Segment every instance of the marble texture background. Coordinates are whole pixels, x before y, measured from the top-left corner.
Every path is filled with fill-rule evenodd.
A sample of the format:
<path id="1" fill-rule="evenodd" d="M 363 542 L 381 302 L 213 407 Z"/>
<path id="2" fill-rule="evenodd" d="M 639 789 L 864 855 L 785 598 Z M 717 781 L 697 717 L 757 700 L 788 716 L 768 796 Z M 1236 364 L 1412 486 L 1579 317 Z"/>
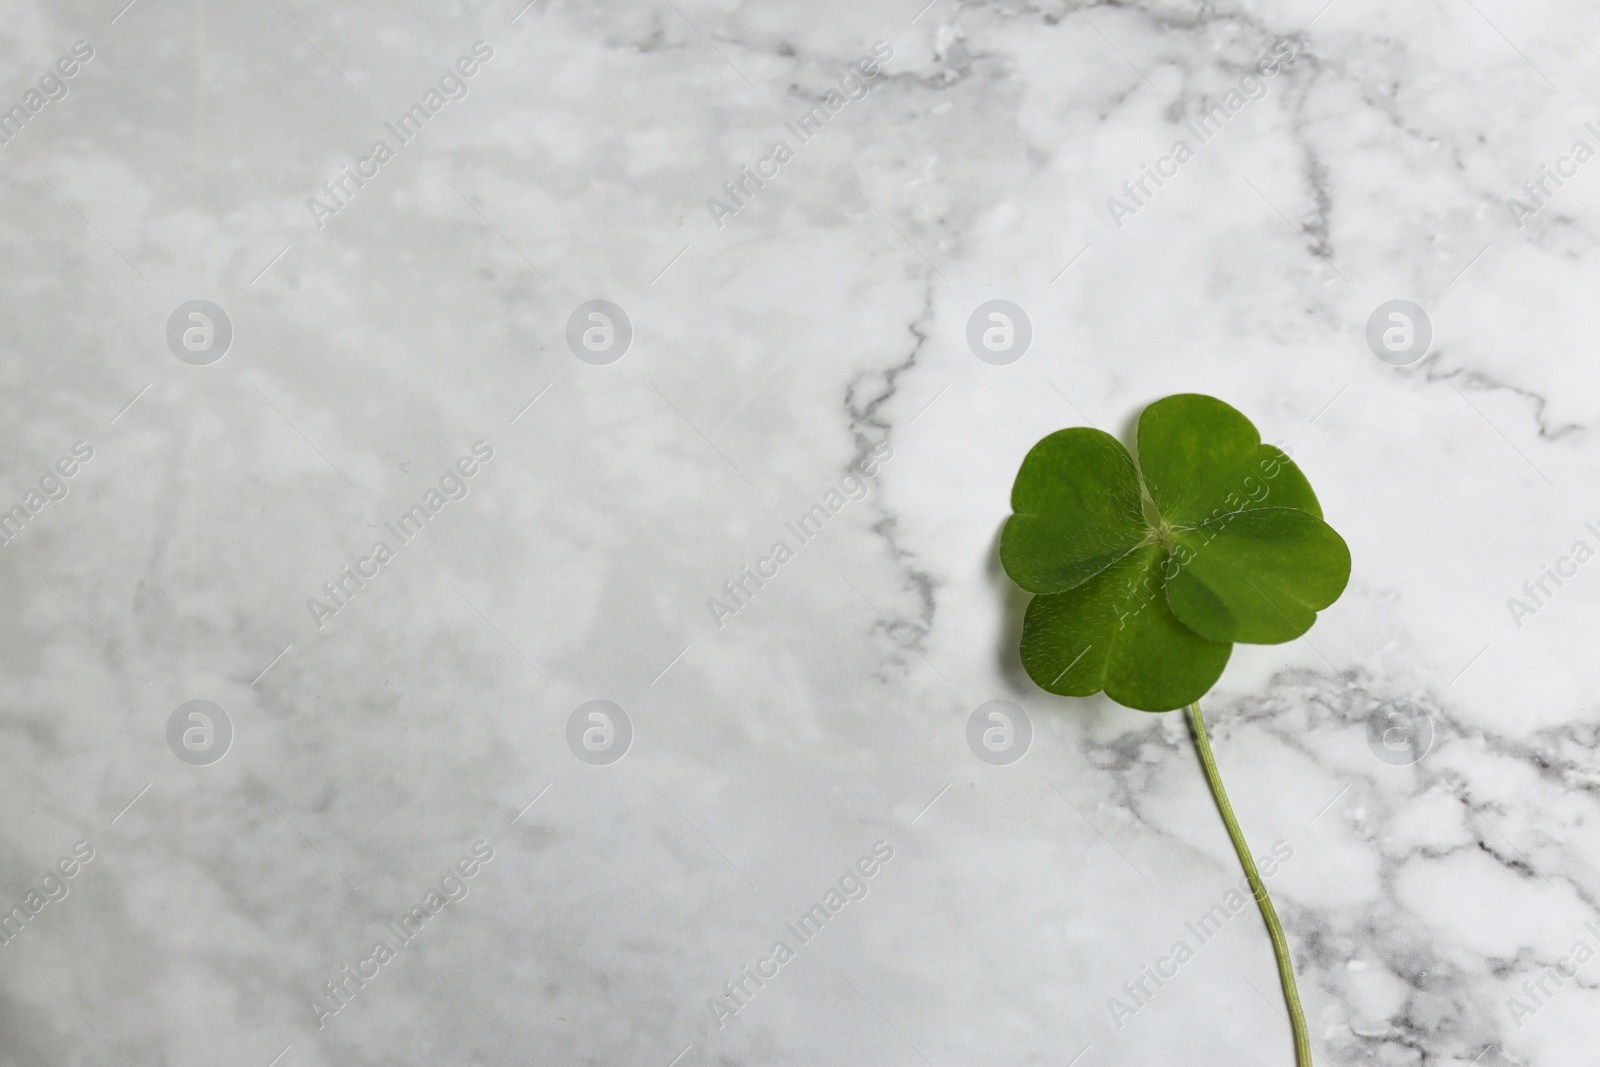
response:
<path id="1" fill-rule="evenodd" d="M 1600 165 L 1571 162 L 1600 106 L 1593 8 L 1474 0 L 1191 3 L 669 3 L 2 0 L 0 106 L 17 104 L 79 40 L 94 56 L 0 151 L 1 503 L 19 503 L 80 440 L 94 455 L 0 552 L 8 609 L 0 623 L 0 908 L 18 907 L 79 841 L 94 855 L 0 952 L 0 1065 L 712 1064 L 1289 1064 L 1292 1055 L 1267 937 L 1253 913 L 1237 916 L 1129 1019 L 1108 1006 L 1239 878 L 1181 718 L 1044 695 L 1022 674 L 1014 648 L 1024 602 L 994 558 L 1011 479 L 1029 445 L 1063 425 L 1127 431 L 1141 406 L 1172 391 L 1220 395 L 1294 450 L 1356 561 L 1349 591 L 1302 641 L 1238 649 L 1208 704 L 1219 759 L 1252 844 L 1293 850 L 1274 879 L 1320 1064 L 1573 1066 L 1600 1042 L 1600 961 L 1525 993 L 1600 925 L 1600 762 L 1594 705 L 1600 564 L 1582 566 L 1523 618 L 1507 602 L 1594 534 Z M 468 487 L 320 628 L 306 604 L 481 440 L 494 450 Z M 721 226 L 706 205 L 881 40 L 894 51 L 882 74 Z M 879 841 L 894 851 L 868 887 L 722 1026 L 707 1005 Z M 887 442 L 893 458 L 743 609 L 715 622 L 706 604 L 864 457 Z M 307 205 L 480 40 L 493 52 L 467 86 L 330 218 Z M 1120 227 L 1107 203 L 1283 41 L 1295 58 Z M 494 858 L 334 1016 L 312 1005 L 482 839 Z M 1364 334 L 1374 308 L 1401 297 L 1424 307 L 1434 330 L 1427 358 L 1401 369 L 1375 359 Z M 989 699 L 1014 700 L 1034 725 L 1025 759 L 990 767 L 967 749 L 967 716 Z M 621 361 L 594 367 L 568 351 L 568 316 L 597 297 L 625 308 L 634 336 Z M 565 741 L 573 709 L 599 697 L 623 707 L 635 731 L 625 759 L 593 767 Z M 224 359 L 193 367 L 168 350 L 167 318 L 193 298 L 222 306 L 234 331 Z M 967 318 L 991 298 L 1024 308 L 1034 339 L 1019 362 L 990 366 L 967 349 Z M 200 698 L 224 709 L 234 734 L 220 762 L 187 766 L 166 741 L 174 708 Z M 1374 710 L 1395 699 L 1425 708 L 1434 738 L 1420 762 L 1387 764 L 1367 741 Z M 1508 202 L 1558 164 L 1569 174 L 1530 215 Z"/>

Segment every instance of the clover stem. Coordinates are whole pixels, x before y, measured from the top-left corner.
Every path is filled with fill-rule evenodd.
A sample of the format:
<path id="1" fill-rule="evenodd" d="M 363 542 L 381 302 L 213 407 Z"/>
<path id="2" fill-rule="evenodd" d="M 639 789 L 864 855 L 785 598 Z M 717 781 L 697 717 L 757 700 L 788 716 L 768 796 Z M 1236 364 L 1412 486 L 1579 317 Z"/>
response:
<path id="1" fill-rule="evenodd" d="M 1210 788 L 1236 853 L 1251 886 L 1273 945 L 1294 1039 L 1297 1067 L 1313 1067 L 1307 1026 L 1300 1001 L 1287 942 L 1277 915 L 1231 806 L 1211 749 L 1199 703 L 1195 702 L 1189 708 L 1197 746 Z"/>

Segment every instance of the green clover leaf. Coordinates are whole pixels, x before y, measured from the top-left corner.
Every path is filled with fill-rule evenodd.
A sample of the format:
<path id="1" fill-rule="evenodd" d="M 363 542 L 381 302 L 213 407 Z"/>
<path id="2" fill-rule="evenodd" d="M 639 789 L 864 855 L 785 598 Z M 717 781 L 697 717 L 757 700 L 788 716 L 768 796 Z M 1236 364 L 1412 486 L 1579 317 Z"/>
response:
<path id="1" fill-rule="evenodd" d="M 1025 615 L 1020 657 L 1031 678 L 1046 691 L 1086 697 L 1102 690 L 1116 702 L 1147 712 L 1171 710 L 1197 701 L 1220 677 L 1235 643 L 1281 643 L 1301 636 L 1344 590 L 1351 565 L 1345 541 L 1323 521 L 1321 508 L 1304 474 L 1281 450 L 1265 443 L 1247 417 L 1216 398 L 1182 393 L 1153 403 L 1142 412 L 1137 429 L 1138 465 L 1116 438 L 1096 429 L 1060 430 L 1037 443 L 1021 464 L 1012 492 L 1013 513 L 1002 532 L 1000 556 L 1008 576 L 1035 596 Z"/>
<path id="2" fill-rule="evenodd" d="M 1312 1067 L 1311 1046 L 1286 937 L 1226 794 L 1198 701 L 1221 676 L 1235 642 L 1278 643 L 1300 637 L 1344 590 L 1350 573 L 1350 552 L 1341 537 L 1323 521 L 1320 504 L 1303 474 L 1284 452 L 1261 441 L 1257 430 L 1244 415 L 1212 397 L 1183 393 L 1157 401 L 1142 411 L 1136 431 L 1138 462 L 1111 435 L 1089 428 L 1064 429 L 1039 441 L 1024 459 L 1012 490 L 1012 513 L 1002 532 L 1000 554 L 1006 572 L 1020 587 L 1035 594 L 1025 615 L 1020 654 L 1031 679 L 1050 692 L 1084 697 L 1102 691 L 1121 704 L 1144 711 L 1170 711 L 1186 704 L 1205 775 L 1273 943 L 1299 1067 Z"/>

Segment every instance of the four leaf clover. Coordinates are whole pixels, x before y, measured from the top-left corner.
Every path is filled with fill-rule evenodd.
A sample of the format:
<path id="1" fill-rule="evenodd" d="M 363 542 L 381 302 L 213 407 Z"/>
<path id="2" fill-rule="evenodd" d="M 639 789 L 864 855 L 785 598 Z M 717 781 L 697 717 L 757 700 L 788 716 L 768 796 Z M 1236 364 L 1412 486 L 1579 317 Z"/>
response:
<path id="1" fill-rule="evenodd" d="M 1318 612 L 1335 601 L 1348 583 L 1351 556 L 1343 539 L 1325 521 L 1309 482 L 1284 452 L 1263 441 L 1248 418 L 1217 398 L 1181 393 L 1150 404 L 1139 417 L 1136 436 L 1138 462 L 1107 432 L 1081 427 L 1054 432 L 1033 446 L 1018 472 L 999 554 L 1009 577 L 1035 596 L 1025 613 L 1021 659 L 1032 680 L 1051 693 L 1086 697 L 1102 690 L 1117 703 L 1144 711 L 1168 711 L 1198 701 L 1220 677 L 1235 642 L 1271 644 L 1289 641 L 1308 631 Z"/>

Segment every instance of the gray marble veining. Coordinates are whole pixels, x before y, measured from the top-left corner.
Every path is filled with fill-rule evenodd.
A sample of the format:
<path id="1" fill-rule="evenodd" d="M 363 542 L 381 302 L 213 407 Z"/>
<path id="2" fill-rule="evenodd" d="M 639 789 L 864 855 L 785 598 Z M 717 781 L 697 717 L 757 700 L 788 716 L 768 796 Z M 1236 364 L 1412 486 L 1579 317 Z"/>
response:
<path id="1" fill-rule="evenodd" d="M 1087 423 L 1123 436 L 1148 401 L 1181 390 L 1222 396 L 1295 453 L 1355 558 L 1350 589 L 1303 640 L 1238 648 L 1208 706 L 1218 757 L 1289 934 L 1319 1063 L 1501 1067 L 1584 1064 L 1600 1036 L 1600 774 L 1596 469 L 1600 79 L 1587 47 L 1600 16 L 1578 5 L 1307 3 L 572 4 L 568 3 L 0 2 L 1 509 L 4 704 L 0 711 L 0 1064 L 936 1064 L 1287 1064 L 1291 1043 L 1264 927 L 1237 899 L 1238 871 L 1181 718 L 1042 694 L 1014 652 L 1024 602 L 994 555 L 1017 463 L 1046 432 Z M 985 761 L 968 743 L 968 717 L 992 699 L 1019 705 L 1032 729 L 1020 761 Z M 974 347 L 993 300 L 1022 310 L 1027 349 Z M 1422 322 L 1375 314 L 1410 300 Z"/>

